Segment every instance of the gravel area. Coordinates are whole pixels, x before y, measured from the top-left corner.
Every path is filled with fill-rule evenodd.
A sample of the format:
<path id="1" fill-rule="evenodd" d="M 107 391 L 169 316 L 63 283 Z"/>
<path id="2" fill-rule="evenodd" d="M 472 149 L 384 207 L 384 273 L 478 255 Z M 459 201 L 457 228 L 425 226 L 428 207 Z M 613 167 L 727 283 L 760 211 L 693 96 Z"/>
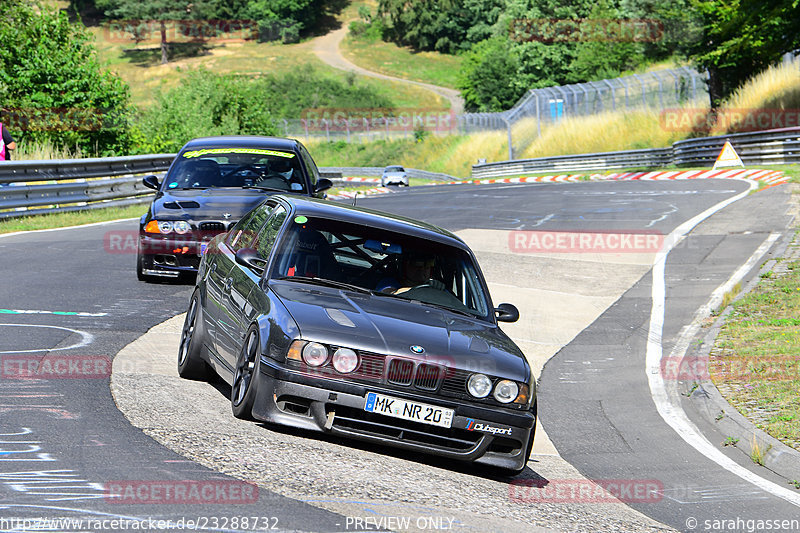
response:
<path id="1" fill-rule="evenodd" d="M 175 373 L 175 358 L 182 316 L 158 326 L 122 351 L 115 360 L 111 386 L 116 403 L 131 423 L 162 444 L 188 458 L 222 473 L 256 483 L 264 489 L 348 516 L 389 516 L 410 518 L 410 528 L 394 527 L 397 531 L 426 531 L 448 526 L 465 531 L 588 531 L 672 531 L 621 503 L 535 503 L 514 498 L 509 480 L 472 466 L 352 441 L 342 441 L 322 435 L 238 420 L 231 415 L 227 385 L 181 380 Z M 556 455 L 532 455 L 527 471 L 517 480 L 545 480 L 550 483 L 583 479 L 577 471 Z"/>

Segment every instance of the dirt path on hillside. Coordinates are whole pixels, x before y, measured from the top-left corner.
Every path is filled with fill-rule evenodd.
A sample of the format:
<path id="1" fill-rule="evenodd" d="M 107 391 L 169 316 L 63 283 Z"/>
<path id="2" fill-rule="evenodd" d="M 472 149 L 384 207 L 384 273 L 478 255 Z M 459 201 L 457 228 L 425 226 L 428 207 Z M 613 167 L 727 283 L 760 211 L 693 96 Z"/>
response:
<path id="1" fill-rule="evenodd" d="M 463 113 L 463 101 L 458 90 L 448 88 L 387 75 L 365 69 L 354 64 L 345 58 L 339 50 L 339 45 L 347 34 L 348 28 L 345 24 L 343 27 L 318 38 L 314 41 L 314 52 L 320 60 L 334 68 L 370 77 L 415 85 L 431 91 L 443 97 L 449 101 L 453 113 L 458 114 Z"/>

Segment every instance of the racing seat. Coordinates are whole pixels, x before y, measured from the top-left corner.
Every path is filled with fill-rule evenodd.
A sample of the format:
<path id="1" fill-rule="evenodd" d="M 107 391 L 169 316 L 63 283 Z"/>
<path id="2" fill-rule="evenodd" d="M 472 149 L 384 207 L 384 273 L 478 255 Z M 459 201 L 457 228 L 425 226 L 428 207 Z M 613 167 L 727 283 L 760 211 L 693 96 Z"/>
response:
<path id="1" fill-rule="evenodd" d="M 339 280 L 341 276 L 341 271 L 333 253 L 333 249 L 325 237 L 316 230 L 308 229 L 301 229 L 298 237 L 287 274 L 293 276 L 318 277 L 324 279 Z"/>
<path id="2" fill-rule="evenodd" d="M 221 186 L 221 177 L 219 165 L 215 160 L 200 159 L 189 162 L 186 169 L 186 182 L 188 186 L 203 187 L 212 187 Z"/>

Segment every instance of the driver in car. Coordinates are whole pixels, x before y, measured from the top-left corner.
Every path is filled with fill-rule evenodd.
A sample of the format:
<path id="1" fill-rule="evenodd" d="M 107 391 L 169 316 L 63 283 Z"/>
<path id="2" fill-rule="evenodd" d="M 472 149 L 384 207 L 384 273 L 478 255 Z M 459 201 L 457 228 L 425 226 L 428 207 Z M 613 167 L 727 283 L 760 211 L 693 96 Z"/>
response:
<path id="1" fill-rule="evenodd" d="M 400 276 L 400 280 L 389 278 L 383 279 L 378 284 L 377 291 L 395 294 L 401 294 L 415 287 L 423 285 L 437 289 L 444 290 L 446 289 L 444 282 L 432 278 L 433 269 L 435 262 L 435 258 L 428 254 L 412 253 L 404 254 L 401 261 Z"/>

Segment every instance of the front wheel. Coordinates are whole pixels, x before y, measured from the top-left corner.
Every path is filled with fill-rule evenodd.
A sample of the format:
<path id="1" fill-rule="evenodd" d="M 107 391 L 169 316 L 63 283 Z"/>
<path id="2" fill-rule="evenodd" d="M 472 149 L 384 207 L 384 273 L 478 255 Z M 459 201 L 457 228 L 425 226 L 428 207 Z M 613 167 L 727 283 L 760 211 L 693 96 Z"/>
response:
<path id="1" fill-rule="evenodd" d="M 198 335 L 199 313 L 200 304 L 198 292 L 195 292 L 192 297 L 189 308 L 187 312 L 182 331 L 178 355 L 178 373 L 182 378 L 198 380 L 208 380 L 210 376 L 209 368 L 201 356 L 202 346 L 202 338 Z"/>
<path id="2" fill-rule="evenodd" d="M 258 364 L 260 356 L 260 345 L 258 329 L 253 325 L 248 332 L 237 359 L 231 394 L 231 403 L 233 415 L 237 418 L 251 420 L 253 419 L 252 412 L 256 397 Z"/>

